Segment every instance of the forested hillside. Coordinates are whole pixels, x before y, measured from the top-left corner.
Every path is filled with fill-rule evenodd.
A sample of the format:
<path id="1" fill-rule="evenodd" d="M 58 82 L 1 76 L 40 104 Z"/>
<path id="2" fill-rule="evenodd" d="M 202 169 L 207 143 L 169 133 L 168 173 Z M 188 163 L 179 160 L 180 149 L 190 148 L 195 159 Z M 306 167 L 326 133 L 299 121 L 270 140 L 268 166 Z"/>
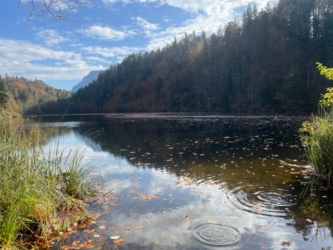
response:
<path id="1" fill-rule="evenodd" d="M 193 32 L 185 34 L 183 39 L 167 44 L 164 48 L 142 54 L 133 54 L 117 65 L 111 65 L 109 69 L 101 73 L 96 81 L 78 91 L 69 99 L 61 103 L 50 103 L 42 107 L 41 112 L 53 112 L 49 108 L 58 105 L 57 112 L 64 112 L 65 108 L 70 107 L 69 112 L 78 113 L 109 112 L 215 112 L 237 114 L 307 114 L 316 111 L 319 97 L 331 83 L 319 75 L 316 68 L 316 62 L 318 61 L 329 67 L 333 67 L 333 0 L 281 0 L 260 11 L 254 6 L 249 6 L 246 12 L 240 17 L 222 27 L 209 37 L 203 31 L 200 35 Z"/>
<path id="2" fill-rule="evenodd" d="M 6 107 L 9 111 L 23 113 L 28 109 L 35 110 L 36 113 L 40 112 L 39 107 L 44 103 L 51 101 L 56 101 L 63 98 L 64 99 L 70 97 L 70 92 L 56 89 L 47 85 L 41 80 L 34 80 L 28 79 L 21 77 L 11 77 L 7 76 L 1 79 L 7 89 L 9 98 Z"/>

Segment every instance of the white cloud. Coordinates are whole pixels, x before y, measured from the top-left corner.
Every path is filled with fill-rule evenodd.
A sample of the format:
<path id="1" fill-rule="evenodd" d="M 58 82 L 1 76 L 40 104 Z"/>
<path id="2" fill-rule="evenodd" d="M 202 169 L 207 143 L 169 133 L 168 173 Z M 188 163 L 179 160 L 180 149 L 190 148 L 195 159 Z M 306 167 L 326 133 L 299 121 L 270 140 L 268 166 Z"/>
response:
<path id="1" fill-rule="evenodd" d="M 259 10 L 266 5 L 269 0 L 103 0 L 104 3 L 109 4 L 113 4 L 117 2 L 120 2 L 128 4 L 135 2 L 138 3 L 157 3 L 161 5 L 167 5 L 171 6 L 191 12 L 196 13 L 203 10 L 206 14 L 215 13 L 225 8 L 229 9 L 229 6 L 236 8 L 240 6 L 246 6 L 249 4 L 257 4 Z"/>
<path id="2" fill-rule="evenodd" d="M 130 54 L 139 52 L 144 50 L 144 48 L 138 47 L 130 47 L 126 46 L 120 47 L 105 47 L 93 46 L 83 47 L 82 49 L 85 53 L 90 54 L 100 55 L 100 56 L 112 58 L 115 57 L 124 59 L 123 58 Z"/>
<path id="3" fill-rule="evenodd" d="M 158 25 L 153 23 L 149 23 L 148 21 L 143 18 L 138 16 L 139 17 L 135 17 L 131 19 L 136 20 L 137 25 L 141 27 L 144 31 L 147 35 L 148 34 L 152 31 L 154 31 L 160 28 L 159 27 Z"/>
<path id="4" fill-rule="evenodd" d="M 107 60 L 103 58 L 94 56 L 86 56 L 85 59 L 93 62 L 99 62 L 103 63 L 107 64 L 105 63 L 110 63 L 110 60 Z"/>
<path id="5" fill-rule="evenodd" d="M 185 32 L 190 33 L 195 31 L 197 35 L 200 35 L 202 31 L 205 31 L 207 35 L 217 31 L 219 27 L 223 28 L 226 23 L 235 19 L 236 15 L 241 16 L 242 13 L 238 13 L 235 11 L 241 7 L 246 8 L 250 4 L 256 4 L 260 11 L 270 0 L 255 0 L 257 1 L 249 0 L 169 0 L 164 3 L 179 8 L 195 13 L 191 19 L 188 19 L 178 26 L 169 27 L 160 32 L 150 33 L 150 40 L 147 45 L 147 50 L 150 50 L 164 47 L 167 42 L 172 42 L 174 38 L 180 39 L 184 36 Z M 147 0 L 140 0 L 145 1 Z"/>
<path id="6" fill-rule="evenodd" d="M 157 3 L 161 5 L 167 5 L 181 9 L 186 11 L 192 13 L 192 18 L 186 20 L 182 23 L 176 26 L 169 27 L 164 30 L 157 32 L 157 28 L 149 30 L 155 32 L 148 32 L 149 28 L 144 31 L 149 39 L 149 41 L 145 49 L 149 51 L 155 49 L 164 47 L 168 43 L 172 42 L 174 38 L 180 39 L 184 36 L 185 32 L 190 33 L 194 31 L 199 35 L 204 30 L 208 35 L 217 31 L 219 27 L 224 27 L 224 24 L 234 19 L 237 15 L 241 16 L 242 13 L 236 12 L 250 4 L 256 4 L 259 11 L 271 0 L 164 0 L 137 0 L 133 1 L 123 0 L 103 0 L 104 3 L 112 4 L 119 2 L 129 4 L 134 2 L 139 3 Z M 142 28 L 148 28 L 151 26 L 147 25 L 147 21 L 141 17 L 134 18 Z M 163 19 L 165 23 L 171 21 L 165 17 Z"/>
<path id="7" fill-rule="evenodd" d="M 105 3 L 110 4 L 117 2 L 119 0 L 101 0 Z"/>
<path id="8" fill-rule="evenodd" d="M 99 40 L 122 40 L 126 37 L 132 34 L 131 32 L 126 33 L 122 31 L 118 31 L 111 28 L 112 27 L 105 26 L 93 25 L 87 29 L 79 29 L 78 32 L 88 37 Z"/>
<path id="9" fill-rule="evenodd" d="M 64 42 L 69 41 L 69 39 L 62 36 L 55 30 L 48 29 L 44 29 L 37 32 L 36 36 L 40 39 L 48 46 L 52 46 L 57 45 Z"/>
<path id="10" fill-rule="evenodd" d="M 88 71 L 105 68 L 102 65 L 93 67 L 87 64 L 79 53 L 59 50 L 59 51 L 54 50 L 38 45 L 33 44 L 25 41 L 17 41 L 0 38 L 0 54 L 2 55 L 0 65 L 0 72 L 10 75 L 15 75 L 40 79 L 45 80 L 50 80 L 54 79 L 63 80 L 73 80 L 80 79 L 87 74 Z"/>

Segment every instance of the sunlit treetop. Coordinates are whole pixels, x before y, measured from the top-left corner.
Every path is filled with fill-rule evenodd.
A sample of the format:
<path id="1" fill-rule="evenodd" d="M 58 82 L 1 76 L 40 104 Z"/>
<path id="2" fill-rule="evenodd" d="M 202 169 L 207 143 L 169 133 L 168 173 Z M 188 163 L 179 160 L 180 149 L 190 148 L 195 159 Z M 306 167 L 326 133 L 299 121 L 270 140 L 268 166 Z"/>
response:
<path id="1" fill-rule="evenodd" d="M 333 88 L 326 88 L 327 92 L 323 95 L 321 100 L 319 101 L 323 106 L 328 107 L 332 105 L 333 103 Z M 331 80 L 333 80 L 333 68 L 327 68 L 327 67 L 322 65 L 321 63 L 317 62 L 317 67 L 321 75 L 322 75 L 328 79 Z"/>
<path id="2" fill-rule="evenodd" d="M 326 77 L 327 79 L 332 80 L 333 80 L 333 68 L 327 68 L 327 67 L 322 65 L 322 64 L 318 62 L 316 63 L 317 65 L 317 69 L 319 70 L 320 74 Z"/>

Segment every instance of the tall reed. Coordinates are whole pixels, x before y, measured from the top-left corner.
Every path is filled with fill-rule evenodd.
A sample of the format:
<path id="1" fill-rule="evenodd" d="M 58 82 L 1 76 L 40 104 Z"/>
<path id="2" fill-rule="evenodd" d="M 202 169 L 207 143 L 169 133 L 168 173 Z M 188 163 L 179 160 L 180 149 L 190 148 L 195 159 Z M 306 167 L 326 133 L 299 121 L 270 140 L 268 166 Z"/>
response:
<path id="1" fill-rule="evenodd" d="M 304 122 L 300 130 L 301 134 L 301 140 L 305 148 L 306 155 L 310 164 L 315 167 L 317 180 L 323 181 L 327 181 L 327 186 L 331 186 L 331 178 L 333 174 L 333 107 L 326 108 L 320 105 L 320 111 L 318 116 L 312 117 L 312 121 L 308 121 Z"/>
<path id="2" fill-rule="evenodd" d="M 83 199 L 85 195 L 90 195 L 93 190 L 93 184 L 89 179 L 89 173 L 82 164 L 82 157 L 78 154 L 65 155 L 56 148 L 52 159 L 44 152 L 41 141 L 40 130 L 36 127 L 29 129 L 21 126 L 16 128 L 6 127 L 0 127 L 0 248 L 5 249 L 20 249 L 23 247 L 19 243 L 22 238 L 25 243 L 33 242 L 32 236 L 37 235 L 47 238 L 52 227 L 52 223 L 58 215 L 60 209 L 69 204 L 73 207 L 73 198 Z"/>

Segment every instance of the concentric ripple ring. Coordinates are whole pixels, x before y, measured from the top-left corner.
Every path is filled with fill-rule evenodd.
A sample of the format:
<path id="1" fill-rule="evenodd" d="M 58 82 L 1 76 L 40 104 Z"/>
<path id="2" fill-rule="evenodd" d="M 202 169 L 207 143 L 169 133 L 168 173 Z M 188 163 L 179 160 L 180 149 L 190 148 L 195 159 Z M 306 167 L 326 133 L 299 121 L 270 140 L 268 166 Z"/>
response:
<path id="1" fill-rule="evenodd" d="M 240 241 L 240 234 L 238 230 L 230 226 L 211 223 L 205 223 L 197 226 L 192 230 L 194 237 L 195 237 L 200 241 L 206 244 L 214 246 L 230 246 L 236 244 Z"/>
<path id="2" fill-rule="evenodd" d="M 226 197 L 231 201 L 233 205 L 242 210 L 263 215 L 270 216 L 282 217 L 287 216 L 286 208 L 294 206 L 296 204 L 296 200 L 293 195 L 289 194 L 287 190 L 280 189 L 280 190 L 266 192 L 263 190 L 253 190 L 258 188 L 256 187 L 248 188 L 246 192 L 242 190 L 242 186 L 231 191 Z"/>

